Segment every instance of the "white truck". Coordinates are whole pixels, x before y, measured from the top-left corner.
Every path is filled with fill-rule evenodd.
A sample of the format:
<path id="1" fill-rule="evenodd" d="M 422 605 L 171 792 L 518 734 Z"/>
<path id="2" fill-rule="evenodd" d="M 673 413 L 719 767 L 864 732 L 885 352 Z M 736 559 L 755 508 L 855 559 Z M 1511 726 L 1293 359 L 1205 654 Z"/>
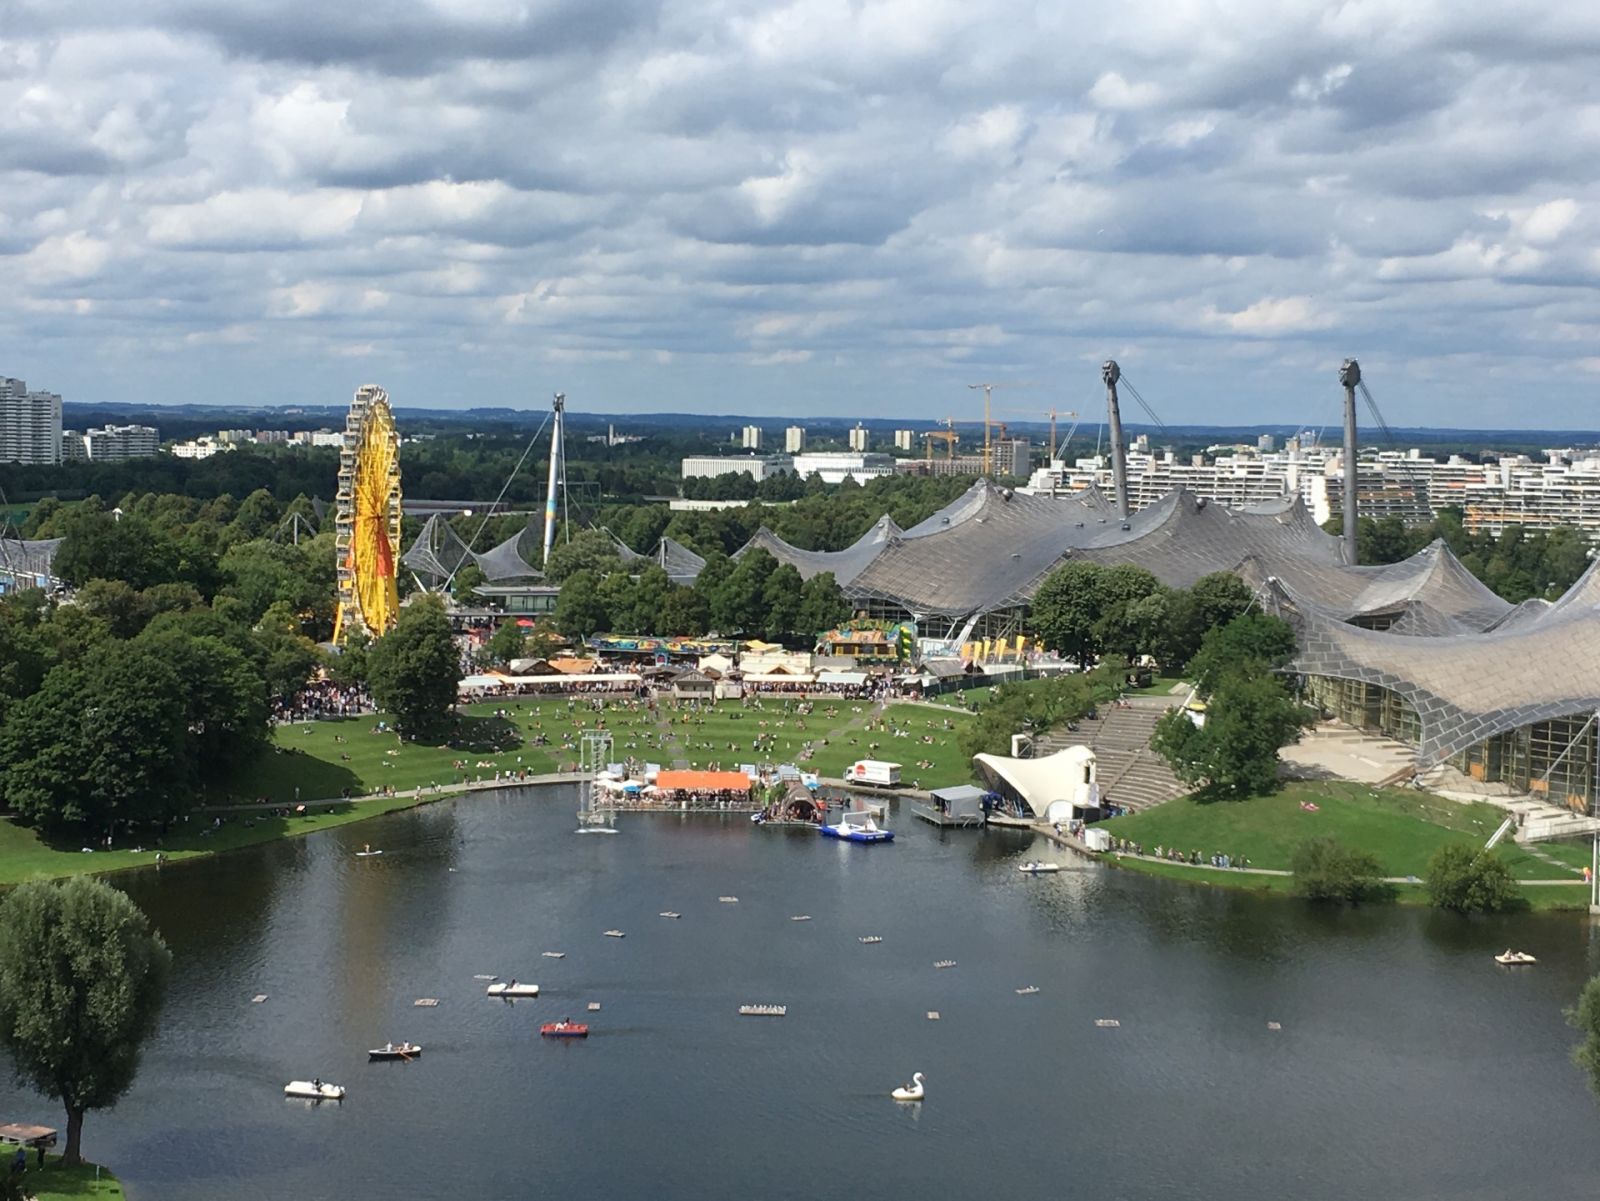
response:
<path id="1" fill-rule="evenodd" d="M 894 762 L 865 759 L 856 762 L 847 770 L 846 779 L 848 783 L 857 783 L 880 787 L 899 787 L 901 783 L 900 774 L 901 764 Z"/>

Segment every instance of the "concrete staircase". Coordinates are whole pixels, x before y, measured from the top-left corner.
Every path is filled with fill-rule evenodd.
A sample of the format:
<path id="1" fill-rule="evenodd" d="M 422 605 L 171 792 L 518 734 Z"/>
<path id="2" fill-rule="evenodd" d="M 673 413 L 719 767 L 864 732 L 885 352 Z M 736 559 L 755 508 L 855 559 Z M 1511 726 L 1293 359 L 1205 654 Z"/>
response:
<path id="1" fill-rule="evenodd" d="M 1034 757 L 1043 757 L 1069 746 L 1086 745 L 1095 752 L 1097 777 L 1103 799 L 1136 812 L 1187 794 L 1191 790 L 1173 775 L 1165 762 L 1148 746 L 1156 724 L 1171 704 L 1163 699 L 1151 704 L 1141 699 L 1124 708 L 1103 706 L 1095 718 L 1079 721 L 1077 731 L 1057 730 L 1040 739 Z"/>

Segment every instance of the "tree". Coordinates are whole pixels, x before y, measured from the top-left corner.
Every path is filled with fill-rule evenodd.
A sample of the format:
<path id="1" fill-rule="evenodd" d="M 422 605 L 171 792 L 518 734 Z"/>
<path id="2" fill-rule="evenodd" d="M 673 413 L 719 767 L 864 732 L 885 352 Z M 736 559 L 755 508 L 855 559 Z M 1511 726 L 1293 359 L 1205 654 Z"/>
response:
<path id="1" fill-rule="evenodd" d="M 366 684 L 368 676 L 368 651 L 372 640 L 364 631 L 352 631 L 341 648 L 326 657 L 326 668 L 329 678 L 338 686 L 344 688 L 358 687 Z"/>
<path id="2" fill-rule="evenodd" d="M 1099 583 L 1104 570 L 1096 563 L 1074 560 L 1052 571 L 1039 586 L 1031 606 L 1030 624 L 1047 649 L 1074 658 L 1081 664 L 1087 664 L 1100 650 L 1094 627 L 1100 615 Z"/>
<path id="3" fill-rule="evenodd" d="M 496 629 L 484 645 L 484 658 L 489 663 L 507 667 L 513 660 L 524 656 L 525 636 L 516 619 L 512 618 L 502 622 Z"/>
<path id="4" fill-rule="evenodd" d="M 397 729 L 408 738 L 439 732 L 447 725 L 459 692 L 460 660 L 443 605 L 436 597 L 426 597 L 404 607 L 394 628 L 375 642 L 368 651 L 369 677 L 375 703 L 393 717 Z"/>
<path id="5" fill-rule="evenodd" d="M 1313 901 L 1357 904 L 1365 900 L 1381 898 L 1389 891 L 1383 883 L 1381 867 L 1371 854 L 1353 849 L 1327 835 L 1305 841 L 1296 848 L 1291 861 L 1294 889 L 1297 895 Z"/>
<path id="6" fill-rule="evenodd" d="M 468 562 L 462 565 L 457 569 L 451 585 L 451 593 L 457 604 L 470 604 L 475 602 L 474 591 L 478 586 L 487 582 L 488 577 L 477 564 Z"/>
<path id="7" fill-rule="evenodd" d="M 1181 779 L 1214 797 L 1242 797 L 1270 793 L 1277 785 L 1278 749 L 1297 740 L 1309 714 L 1286 692 L 1280 682 L 1270 675 L 1242 670 L 1223 677 L 1208 702 L 1203 726 L 1195 728 L 1186 710 L 1172 709 L 1158 721 L 1152 745 Z"/>
<path id="8" fill-rule="evenodd" d="M 137 516 L 126 515 L 119 521 L 113 513 L 78 508 L 64 523 L 63 539 L 53 560 L 53 570 L 66 584 L 78 588 L 92 579 L 118 580 L 137 590 L 180 579 L 183 555 L 175 540 Z"/>
<path id="9" fill-rule="evenodd" d="M 709 606 L 702 595 L 695 589 L 688 587 L 676 586 L 671 589 L 662 603 L 658 629 L 662 635 L 672 637 L 697 637 L 703 635 L 709 626 L 710 614 Z"/>
<path id="10" fill-rule="evenodd" d="M 1583 1042 L 1573 1050 L 1573 1061 L 1586 1071 L 1591 1089 L 1600 1095 L 1600 975 L 1589 980 L 1580 994 L 1577 1004 L 1566 1013 L 1567 1022 L 1583 1034 Z"/>
<path id="11" fill-rule="evenodd" d="M 1226 674 L 1247 669 L 1257 673 L 1271 671 L 1288 663 L 1296 649 L 1293 629 L 1281 619 L 1261 613 L 1248 613 L 1208 632 L 1202 640 L 1200 649 L 1188 665 L 1188 671 L 1202 697 L 1211 697 Z"/>
<path id="12" fill-rule="evenodd" d="M 739 558 L 711 599 L 713 626 L 723 634 L 739 631 L 751 635 L 765 631 L 765 588 L 768 580 L 779 567 L 777 560 L 765 549 L 757 548 Z"/>
<path id="13" fill-rule="evenodd" d="M 270 606 L 253 631 L 257 666 L 266 682 L 270 696 L 284 698 L 292 696 L 302 688 L 320 662 L 320 656 L 315 645 L 300 632 L 301 622 L 283 601 L 279 601 Z"/>
<path id="14" fill-rule="evenodd" d="M 561 584 L 580 571 L 593 573 L 598 577 L 622 566 L 622 558 L 615 543 L 606 531 L 598 529 L 584 529 L 573 535 L 570 541 L 553 546 L 548 562 L 543 566 L 546 577 L 553 583 Z"/>
<path id="15" fill-rule="evenodd" d="M 791 563 L 778 565 L 767 578 L 762 591 L 762 606 L 764 610 L 762 630 L 763 636 L 771 642 L 792 643 L 796 638 L 801 613 L 803 582 L 797 569 Z"/>
<path id="16" fill-rule="evenodd" d="M 199 779 L 223 779 L 238 765 L 253 762 L 268 744 L 269 697 L 265 679 L 251 659 L 224 639 L 212 636 L 194 636 L 173 628 L 148 628 L 133 644 L 149 650 L 174 669 L 184 685 L 180 694 L 187 734 L 186 759 Z"/>
<path id="17" fill-rule="evenodd" d="M 569 575 L 562 583 L 554 615 L 555 627 L 568 638 L 585 639 L 609 625 L 609 615 L 599 595 L 600 578 L 586 570 Z"/>
<path id="18" fill-rule="evenodd" d="M 1498 854 L 1462 843 L 1446 843 L 1430 857 L 1425 874 L 1426 885 L 1431 904 L 1460 913 L 1479 912 L 1500 912 L 1521 904 L 1520 892 L 1510 868 Z"/>
<path id="19" fill-rule="evenodd" d="M 844 597 L 833 572 L 821 572 L 806 580 L 801 588 L 801 600 L 796 632 L 811 639 L 826 631 L 838 628 L 852 616 L 851 606 Z"/>
<path id="20" fill-rule="evenodd" d="M 9 765 L 0 786 L 7 802 L 29 821 L 57 830 L 72 826 L 106 831 L 116 822 L 138 823 L 171 819 L 192 803 L 185 782 L 193 778 L 185 696 L 191 687 L 159 653 L 143 645 L 112 643 L 116 650 L 85 665 L 61 663 L 48 673 L 39 691 L 15 706 L 0 736 L 0 759 Z"/>
<path id="21" fill-rule="evenodd" d="M 96 880 L 80 876 L 60 885 L 43 882 L 24 883 L 0 904 L 0 1040 L 11 1053 L 18 1079 L 60 1100 L 67 1111 L 67 1140 L 62 1159 L 69 1164 L 81 1163 L 82 1123 L 87 1110 L 111 1107 L 134 1082 L 143 1042 L 156 1028 L 170 967 L 170 954 L 143 914 L 126 895 Z"/>

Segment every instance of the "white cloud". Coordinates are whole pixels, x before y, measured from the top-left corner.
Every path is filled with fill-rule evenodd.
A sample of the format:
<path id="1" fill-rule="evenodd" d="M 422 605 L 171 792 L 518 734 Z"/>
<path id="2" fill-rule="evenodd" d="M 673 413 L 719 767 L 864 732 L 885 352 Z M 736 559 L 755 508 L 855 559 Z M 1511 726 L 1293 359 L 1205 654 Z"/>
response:
<path id="1" fill-rule="evenodd" d="M 1299 0 L 1087 0 L 1078 7 L 926 0 L 436 0 L 370 13 L 311 0 L 127 0 L 119 5 L 22 6 L 0 44 L 0 246 L 10 286 L 0 298 L 1 369 L 85 399 L 285 399 L 274 363 L 291 354 L 312 400 L 348 396 L 353 358 L 429 403 L 491 403 L 523 391 L 530 376 L 558 375 L 577 405 L 701 407 L 707 370 L 720 372 L 719 403 L 787 412 L 919 412 L 971 403 L 950 381 L 973 370 L 1093 389 L 1100 360 L 1127 356 L 1167 420 L 1258 420 L 1278 410 L 1285 385 L 1349 354 L 1405 372 L 1408 418 L 1428 423 L 1517 424 L 1485 381 L 1514 373 L 1534 355 L 1550 369 L 1539 421 L 1591 424 L 1592 331 L 1600 328 L 1599 15 L 1553 0 L 1523 6 Z"/>

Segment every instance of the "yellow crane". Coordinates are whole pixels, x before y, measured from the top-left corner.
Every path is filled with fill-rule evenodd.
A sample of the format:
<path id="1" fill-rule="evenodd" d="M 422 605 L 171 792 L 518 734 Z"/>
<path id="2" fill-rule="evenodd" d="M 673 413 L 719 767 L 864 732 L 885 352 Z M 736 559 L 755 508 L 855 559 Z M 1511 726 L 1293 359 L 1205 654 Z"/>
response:
<path id="1" fill-rule="evenodd" d="M 942 430 L 933 430 L 925 433 L 926 453 L 927 461 L 931 463 L 933 457 L 932 446 L 935 441 L 943 441 L 946 446 L 946 461 L 953 460 L 955 450 L 959 442 L 959 434 L 953 429 L 956 422 L 952 416 L 938 419 L 946 428 Z"/>
<path id="2" fill-rule="evenodd" d="M 991 401 L 992 391 L 999 389 L 1008 389 L 1029 388 L 1036 386 L 1030 381 L 1002 382 L 968 384 L 969 390 L 983 389 L 984 395 L 984 446 L 982 462 L 984 476 L 991 475 L 992 463 L 991 415 L 992 411 Z"/>

